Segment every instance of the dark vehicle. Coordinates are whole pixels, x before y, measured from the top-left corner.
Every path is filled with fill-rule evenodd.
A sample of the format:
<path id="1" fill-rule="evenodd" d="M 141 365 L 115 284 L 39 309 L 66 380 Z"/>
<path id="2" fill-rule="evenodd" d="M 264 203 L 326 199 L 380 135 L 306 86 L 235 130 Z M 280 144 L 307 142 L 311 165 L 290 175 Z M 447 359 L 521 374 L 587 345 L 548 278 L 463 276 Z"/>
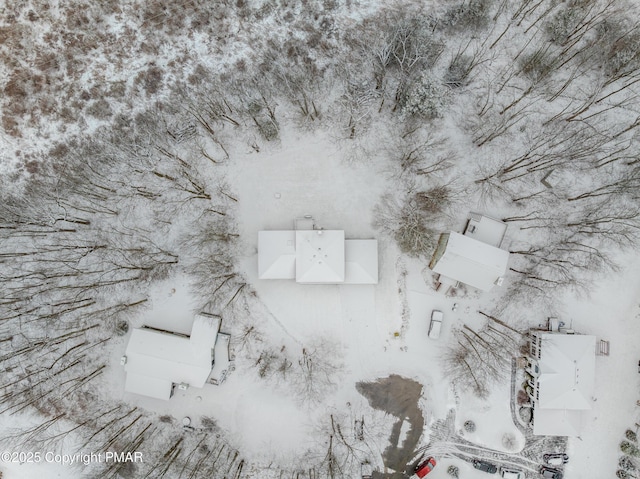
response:
<path id="1" fill-rule="evenodd" d="M 540 469 L 540 473 L 544 478 L 551 479 L 562 479 L 563 475 L 561 471 L 557 469 L 548 467 L 543 465 Z"/>
<path id="2" fill-rule="evenodd" d="M 569 459 L 569 455 L 562 453 L 551 453 L 547 454 L 544 454 L 543 457 L 544 462 L 550 465 L 559 466 L 567 463 Z"/>
<path id="3" fill-rule="evenodd" d="M 425 476 L 430 472 L 431 472 L 436 465 L 436 461 L 433 457 L 429 457 L 428 459 L 421 463 L 414 469 L 414 473 L 410 479 L 421 479 Z"/>
<path id="4" fill-rule="evenodd" d="M 473 467 L 484 472 L 490 473 L 491 474 L 495 474 L 497 471 L 497 466 L 491 463 L 481 460 L 473 460 L 472 465 L 473 463 Z"/>

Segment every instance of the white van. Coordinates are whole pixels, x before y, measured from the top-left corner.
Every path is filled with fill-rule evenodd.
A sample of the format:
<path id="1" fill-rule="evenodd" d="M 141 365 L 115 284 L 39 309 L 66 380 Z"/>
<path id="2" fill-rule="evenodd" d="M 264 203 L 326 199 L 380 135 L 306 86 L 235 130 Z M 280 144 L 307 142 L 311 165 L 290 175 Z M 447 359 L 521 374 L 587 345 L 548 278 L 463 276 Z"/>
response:
<path id="1" fill-rule="evenodd" d="M 442 311 L 436 310 L 432 310 L 431 318 L 428 335 L 432 339 L 438 339 L 440 335 L 441 327 L 442 325 L 443 315 Z"/>

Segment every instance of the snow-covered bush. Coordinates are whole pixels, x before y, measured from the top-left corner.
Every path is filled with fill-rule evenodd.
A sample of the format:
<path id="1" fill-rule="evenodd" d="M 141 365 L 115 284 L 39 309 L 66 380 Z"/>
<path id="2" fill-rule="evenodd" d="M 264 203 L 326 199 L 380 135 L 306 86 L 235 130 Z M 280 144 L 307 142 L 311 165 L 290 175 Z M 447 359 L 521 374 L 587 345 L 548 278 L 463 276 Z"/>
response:
<path id="1" fill-rule="evenodd" d="M 606 55 L 603 59 L 605 63 L 605 72 L 611 77 L 623 76 L 640 68 L 640 54 L 638 53 L 640 49 L 640 35 L 635 31 L 629 34 L 624 34 L 615 39 Z"/>
<path id="2" fill-rule="evenodd" d="M 637 442 L 637 433 L 630 429 L 627 429 L 625 432 L 625 436 L 628 441 Z"/>
<path id="3" fill-rule="evenodd" d="M 148 69 L 139 73 L 134 79 L 134 83 L 142 88 L 147 95 L 153 95 L 159 92 L 163 86 L 163 81 L 165 73 L 162 68 L 161 68 L 156 65 L 152 64 Z"/>
<path id="4" fill-rule="evenodd" d="M 555 67 L 555 60 L 548 48 L 542 48 L 535 50 L 532 54 L 524 55 L 521 64 L 521 72 L 525 75 L 534 83 L 539 81 L 551 73 Z"/>
<path id="5" fill-rule="evenodd" d="M 465 431 L 470 432 L 472 432 L 471 433 L 476 431 L 476 426 L 475 422 L 470 420 L 466 420 L 463 425 Z"/>
<path id="6" fill-rule="evenodd" d="M 444 76 L 444 82 L 447 86 L 454 87 L 460 87 L 465 83 L 473 67 L 473 58 L 469 55 L 461 54 L 455 56 L 451 62 Z"/>
<path id="7" fill-rule="evenodd" d="M 418 117 L 426 119 L 431 119 L 439 117 L 443 115 L 445 108 L 450 102 L 451 93 L 450 89 L 435 78 L 429 73 L 425 72 L 419 79 L 409 86 L 404 98 L 401 102 L 403 116 L 408 117 Z"/>
<path id="8" fill-rule="evenodd" d="M 489 11 L 493 2 L 490 0 L 469 0 L 463 2 L 447 11 L 441 21 L 446 26 L 461 29 L 480 29 L 486 27 L 489 21 Z"/>
<path id="9" fill-rule="evenodd" d="M 116 321 L 115 330 L 116 334 L 119 336 L 124 336 L 129 330 L 129 322 L 124 319 L 120 319 Z"/>
<path id="10" fill-rule="evenodd" d="M 502 444 L 505 449 L 509 451 L 513 450 L 515 449 L 517 444 L 516 437 L 511 433 L 505 433 L 502 438 Z"/>
<path id="11" fill-rule="evenodd" d="M 458 467 L 454 465 L 450 465 L 447 469 L 447 474 L 455 478 L 458 478 L 459 476 L 459 469 Z"/>
<path id="12" fill-rule="evenodd" d="M 517 395 L 517 404 L 519 405 L 523 405 L 529 403 L 530 399 L 528 395 L 523 389 L 519 389 Z"/>
<path id="13" fill-rule="evenodd" d="M 279 127 L 278 122 L 269 118 L 261 119 L 254 118 L 255 123 L 261 136 L 266 140 L 271 141 L 277 140 L 279 136 Z"/>
<path id="14" fill-rule="evenodd" d="M 113 112 L 109 102 L 102 98 L 94 102 L 89 106 L 87 107 L 86 112 L 89 115 L 100 120 L 104 120 L 105 121 L 109 119 L 113 116 Z"/>
<path id="15" fill-rule="evenodd" d="M 446 185 L 438 185 L 416 193 L 414 197 L 419 209 L 426 214 L 432 214 L 434 215 L 442 212 L 449 201 L 450 201 L 452 193 L 450 188 Z"/>
<path id="16" fill-rule="evenodd" d="M 574 31 L 584 17 L 584 10 L 576 6 L 567 6 L 554 15 L 545 25 L 545 30 L 550 40 L 555 43 L 563 45 Z"/>
<path id="17" fill-rule="evenodd" d="M 428 228 L 422 218 L 414 211 L 410 211 L 402 217 L 399 227 L 395 232 L 394 237 L 401 251 L 406 254 L 416 257 L 428 257 L 432 252 L 435 241 L 435 232 Z"/>
<path id="18" fill-rule="evenodd" d="M 620 450 L 624 453 L 630 456 L 636 457 L 640 457 L 640 451 L 636 445 L 627 441 L 622 441 L 620 444 Z"/>
<path id="19" fill-rule="evenodd" d="M 437 233 L 427 225 L 432 224 L 430 216 L 421 210 L 415 198 L 411 197 L 401 203 L 387 194 L 374 209 L 375 218 L 374 223 L 375 227 L 390 235 L 396 242 L 403 253 L 410 256 L 427 258 L 432 254 L 437 238 Z"/>
<path id="20" fill-rule="evenodd" d="M 637 468 L 636 464 L 635 464 L 633 459 L 629 456 L 622 456 L 619 460 L 619 464 L 618 464 L 620 468 L 626 471 L 635 471 Z"/>

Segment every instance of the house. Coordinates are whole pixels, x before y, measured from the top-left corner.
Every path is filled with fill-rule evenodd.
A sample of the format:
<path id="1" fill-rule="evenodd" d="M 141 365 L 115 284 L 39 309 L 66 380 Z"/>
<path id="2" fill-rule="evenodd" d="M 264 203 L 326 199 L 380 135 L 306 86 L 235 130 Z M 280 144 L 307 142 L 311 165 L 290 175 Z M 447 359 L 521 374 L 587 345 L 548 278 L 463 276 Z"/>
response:
<path id="1" fill-rule="evenodd" d="M 295 279 L 296 282 L 306 284 L 376 284 L 378 280 L 378 248 L 376 239 L 345 239 L 345 232 L 341 230 L 332 230 L 316 229 L 312 222 L 310 229 L 306 222 L 304 229 L 267 231 L 258 231 L 258 275 L 260 279 Z M 302 222 L 296 222 L 297 228 Z"/>
<path id="2" fill-rule="evenodd" d="M 455 285 L 459 282 L 487 292 L 496 285 L 501 285 L 506 272 L 509 256 L 509 252 L 500 248 L 505 234 L 507 225 L 501 221 L 477 214 L 472 214 L 468 222 L 464 234 L 451 231 L 440 236 L 438 244 L 428 267 L 439 275 L 438 282 L 445 284 Z"/>
<path id="3" fill-rule="evenodd" d="M 202 314 L 195 317 L 190 336 L 179 334 L 144 326 L 133 330 L 122 360 L 126 374 L 125 391 L 165 400 L 170 398 L 176 385 L 183 390 L 192 387 L 202 388 L 209 378 L 214 361 L 214 352 L 221 321 L 221 317 Z"/>
<path id="4" fill-rule="evenodd" d="M 538 435 L 581 436 L 583 414 L 591 408 L 595 377 L 596 337 L 571 333 L 561 332 L 535 331 L 530 334 L 528 364 L 526 371 L 533 377 L 528 382 L 528 392 L 533 409 L 533 434 Z"/>
<path id="5" fill-rule="evenodd" d="M 295 235 L 296 239 L 296 273 L 295 278 L 297 283 L 327 283 L 332 284 L 345 282 L 345 236 L 344 231 L 334 230 L 297 230 Z"/>

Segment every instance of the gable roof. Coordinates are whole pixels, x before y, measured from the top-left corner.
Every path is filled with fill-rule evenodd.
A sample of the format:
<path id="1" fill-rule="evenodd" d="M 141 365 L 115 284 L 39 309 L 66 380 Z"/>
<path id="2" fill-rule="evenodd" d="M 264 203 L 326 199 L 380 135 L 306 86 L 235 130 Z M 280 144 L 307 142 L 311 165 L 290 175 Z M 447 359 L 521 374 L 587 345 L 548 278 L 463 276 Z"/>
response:
<path id="1" fill-rule="evenodd" d="M 220 324 L 220 318 L 198 315 L 195 319 L 190 337 L 145 327 L 134 329 L 127 345 L 125 370 L 128 376 L 125 385 L 125 391 L 167 399 L 167 389 L 170 396 L 172 383 L 185 383 L 195 387 L 203 387 L 212 369 L 213 350 Z"/>
<path id="2" fill-rule="evenodd" d="M 345 240 L 345 276 L 344 283 L 353 284 L 378 284 L 378 247 L 377 240 Z"/>
<path id="3" fill-rule="evenodd" d="M 505 274 L 509 256 L 509 252 L 453 231 L 448 234 L 442 235 L 440 241 L 446 241 L 446 246 L 443 254 L 435 263 L 432 269 L 434 272 L 484 291 L 490 290 L 499 278 Z"/>
<path id="4" fill-rule="evenodd" d="M 259 231 L 258 242 L 258 273 L 260 279 L 293 279 L 296 275 L 296 238 L 295 231 Z"/>
<path id="5" fill-rule="evenodd" d="M 344 231 L 336 230 L 296 230 L 295 235 L 296 242 L 295 247 L 296 256 L 295 267 L 295 276 L 297 283 L 340 283 L 345 281 L 345 244 Z"/>

